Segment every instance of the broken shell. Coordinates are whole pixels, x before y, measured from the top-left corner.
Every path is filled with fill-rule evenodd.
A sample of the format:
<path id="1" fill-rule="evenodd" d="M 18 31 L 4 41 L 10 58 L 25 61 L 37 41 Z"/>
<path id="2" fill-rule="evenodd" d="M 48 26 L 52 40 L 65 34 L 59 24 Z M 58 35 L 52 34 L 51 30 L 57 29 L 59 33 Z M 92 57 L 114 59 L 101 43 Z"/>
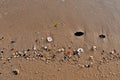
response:
<path id="1" fill-rule="evenodd" d="M 53 40 L 53 38 L 51 37 L 47 37 L 47 41 L 49 42 L 52 42 Z"/>
<path id="2" fill-rule="evenodd" d="M 84 52 L 83 48 L 78 48 L 77 52 Z"/>
<path id="3" fill-rule="evenodd" d="M 84 52 L 83 48 L 78 48 L 77 53 L 78 51 L 78 55 L 79 55 Z"/>
<path id="4" fill-rule="evenodd" d="M 15 69 L 12 71 L 14 75 L 18 75 L 20 73 L 18 69 Z"/>

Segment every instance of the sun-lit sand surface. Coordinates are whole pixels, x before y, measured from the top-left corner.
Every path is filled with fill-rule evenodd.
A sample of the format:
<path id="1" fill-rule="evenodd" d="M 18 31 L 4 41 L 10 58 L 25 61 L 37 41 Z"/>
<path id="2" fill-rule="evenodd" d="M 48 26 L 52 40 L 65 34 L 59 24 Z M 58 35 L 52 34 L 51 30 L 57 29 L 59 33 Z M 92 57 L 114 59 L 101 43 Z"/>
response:
<path id="1" fill-rule="evenodd" d="M 0 51 L 1 49 L 0 56 L 0 80 L 119 80 L 120 78 L 120 34 L 119 36 L 120 30 L 120 0 L 0 0 Z M 77 52 L 74 56 L 73 54 L 78 48 L 82 48 L 84 50 L 79 56 Z M 75 36 L 76 31 L 84 34 L 80 36 Z M 53 41 L 50 42 L 46 41 L 47 37 L 51 37 Z M 13 70 L 18 70 L 18 75 L 14 74 Z"/>

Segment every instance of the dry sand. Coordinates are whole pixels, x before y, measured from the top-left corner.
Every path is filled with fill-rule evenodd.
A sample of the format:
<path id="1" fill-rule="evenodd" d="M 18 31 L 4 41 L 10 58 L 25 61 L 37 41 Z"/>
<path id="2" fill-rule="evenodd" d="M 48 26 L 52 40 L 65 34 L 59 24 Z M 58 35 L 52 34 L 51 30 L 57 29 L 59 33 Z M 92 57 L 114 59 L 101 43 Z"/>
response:
<path id="1" fill-rule="evenodd" d="M 120 30 L 120 0 L 0 0 L 0 50 L 4 50 L 0 54 L 0 80 L 120 80 L 120 47 L 119 49 L 120 43 L 120 34 L 119 36 Z M 31 49 L 35 44 L 42 54 L 48 55 L 49 53 L 56 54 L 56 59 L 47 63 L 43 60 L 43 61 L 39 59 L 33 58 L 35 54 L 34 50 L 29 53 L 32 55 L 30 59 L 26 60 L 27 59 L 20 56 L 16 58 L 11 57 L 12 54 L 17 51 L 21 51 Z M 77 57 L 77 61 L 73 61 L 72 59 L 66 60 L 62 62 L 58 61 L 65 55 L 62 53 L 55 53 L 60 48 L 65 48 L 67 51 L 69 46 L 71 50 L 75 50 L 80 47 L 84 49 L 84 53 L 81 53 L 80 58 Z M 77 37 L 73 34 L 77 31 L 85 32 L 83 36 Z M 54 41 L 50 43 L 46 42 L 46 38 L 49 36 L 52 36 Z M 42 49 L 41 46 L 49 46 L 52 51 L 47 51 Z M 15 69 L 19 69 L 19 75 L 15 75 L 11 72 Z M 100 33 L 106 36 L 104 39 L 99 38 Z M 90 49 L 95 45 L 97 49 L 93 51 Z M 89 56 L 93 57 L 95 60 L 89 60 Z M 66 51 L 63 52 L 66 53 Z"/>

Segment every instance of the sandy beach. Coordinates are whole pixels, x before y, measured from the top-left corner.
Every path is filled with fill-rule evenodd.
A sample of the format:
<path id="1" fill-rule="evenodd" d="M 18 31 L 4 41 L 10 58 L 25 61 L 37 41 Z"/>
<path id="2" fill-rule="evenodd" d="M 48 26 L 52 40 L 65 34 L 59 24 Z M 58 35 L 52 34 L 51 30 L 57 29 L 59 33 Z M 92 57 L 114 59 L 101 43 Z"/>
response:
<path id="1" fill-rule="evenodd" d="M 118 0 L 0 0 L 0 80 L 120 80 L 120 33 L 120 1 Z"/>

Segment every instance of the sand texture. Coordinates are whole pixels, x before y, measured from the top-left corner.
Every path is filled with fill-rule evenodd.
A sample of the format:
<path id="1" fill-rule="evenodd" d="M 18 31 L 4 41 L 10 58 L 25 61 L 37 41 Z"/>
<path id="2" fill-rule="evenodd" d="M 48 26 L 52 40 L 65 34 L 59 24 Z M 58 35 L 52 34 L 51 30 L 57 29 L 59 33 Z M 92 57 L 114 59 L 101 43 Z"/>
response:
<path id="1" fill-rule="evenodd" d="M 0 0 L 0 80 L 120 80 L 120 0 Z M 78 31 L 78 36 L 75 35 L 76 31 L 77 33 Z M 80 51 L 76 50 L 81 47 Z M 79 33 L 84 33 L 80 35 Z"/>

